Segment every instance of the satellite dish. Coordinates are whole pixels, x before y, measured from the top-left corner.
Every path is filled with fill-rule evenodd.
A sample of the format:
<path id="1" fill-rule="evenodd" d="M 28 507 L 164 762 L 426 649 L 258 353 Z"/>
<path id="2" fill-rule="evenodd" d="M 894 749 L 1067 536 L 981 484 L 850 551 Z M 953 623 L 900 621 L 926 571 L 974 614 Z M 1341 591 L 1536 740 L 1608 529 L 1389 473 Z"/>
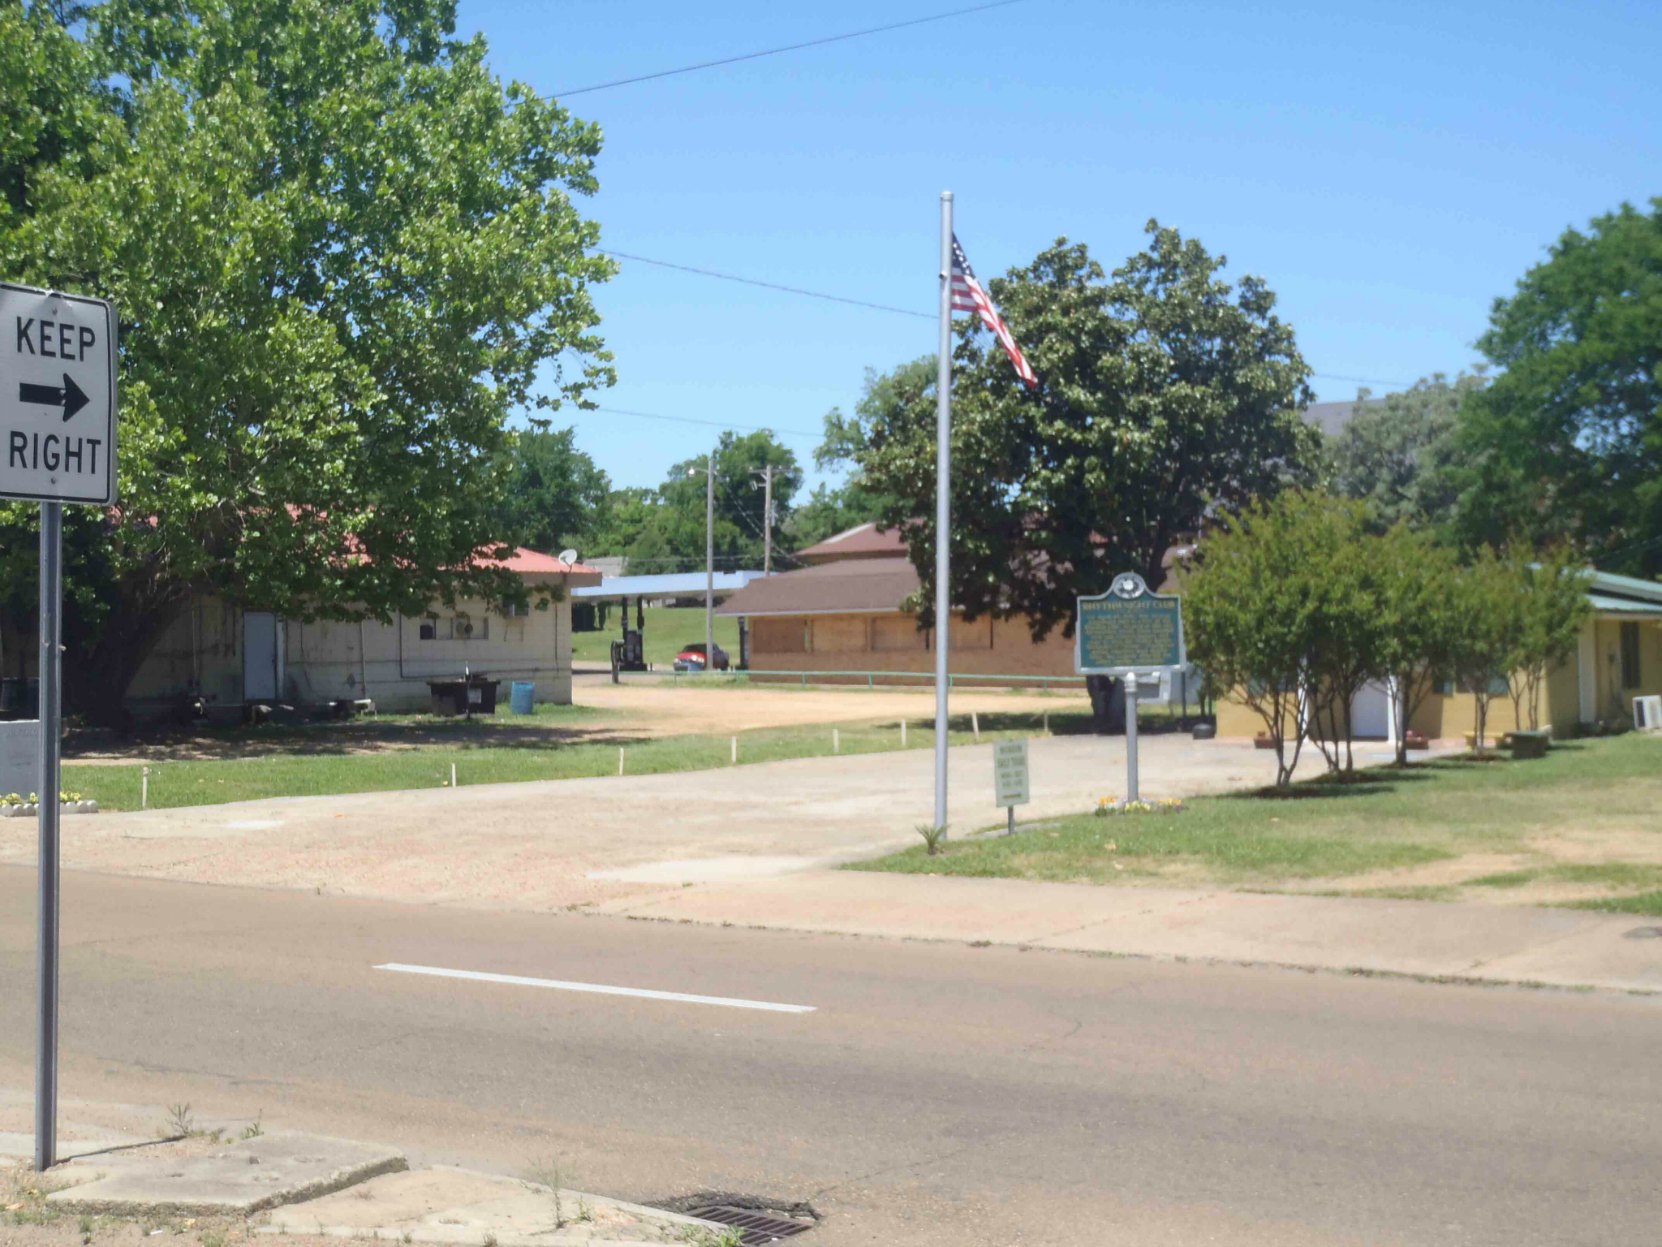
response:
<path id="1" fill-rule="evenodd" d="M 575 564 L 579 559 L 579 552 L 574 548 L 568 548 L 560 552 L 558 556 L 559 561 L 569 566 Z"/>

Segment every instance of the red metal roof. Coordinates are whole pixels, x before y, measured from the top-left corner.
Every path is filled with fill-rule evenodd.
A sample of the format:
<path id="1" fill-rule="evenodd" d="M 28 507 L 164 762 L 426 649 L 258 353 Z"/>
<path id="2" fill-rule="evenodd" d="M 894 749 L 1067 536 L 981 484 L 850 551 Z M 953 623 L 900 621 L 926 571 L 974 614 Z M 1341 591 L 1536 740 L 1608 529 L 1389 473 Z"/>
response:
<path id="1" fill-rule="evenodd" d="M 569 565 L 560 561 L 557 557 L 524 547 L 515 547 L 507 559 L 480 558 L 476 561 L 482 566 L 501 567 L 519 574 L 552 574 L 594 576 L 597 584 L 601 573 L 599 569 L 577 562 Z"/>

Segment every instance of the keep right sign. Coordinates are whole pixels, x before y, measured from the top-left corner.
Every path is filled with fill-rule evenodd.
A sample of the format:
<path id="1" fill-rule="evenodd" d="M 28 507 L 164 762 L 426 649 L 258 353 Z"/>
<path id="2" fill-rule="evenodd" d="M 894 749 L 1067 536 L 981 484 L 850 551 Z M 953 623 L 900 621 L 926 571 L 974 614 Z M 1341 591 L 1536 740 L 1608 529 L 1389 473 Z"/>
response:
<path id="1" fill-rule="evenodd" d="M 116 370 L 116 319 L 112 305 L 103 300 L 0 283 L 0 497 L 50 502 L 110 504 L 115 500 Z"/>

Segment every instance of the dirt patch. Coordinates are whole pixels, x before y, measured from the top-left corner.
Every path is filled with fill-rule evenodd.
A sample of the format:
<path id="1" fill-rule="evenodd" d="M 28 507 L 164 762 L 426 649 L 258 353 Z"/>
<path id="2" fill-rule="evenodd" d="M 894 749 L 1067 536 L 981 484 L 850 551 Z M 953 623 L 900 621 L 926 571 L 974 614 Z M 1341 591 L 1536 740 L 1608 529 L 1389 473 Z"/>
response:
<path id="1" fill-rule="evenodd" d="M 687 683 L 636 682 L 614 685 L 607 681 L 579 681 L 573 694 L 578 705 L 596 709 L 605 720 L 616 716 L 638 733 L 648 735 L 728 733 L 757 729 L 878 719 L 905 720 L 922 726 L 933 722 L 935 696 L 930 688 L 807 688 L 732 685 L 703 688 Z M 1089 711 L 1089 701 L 1081 694 L 980 690 L 953 690 L 950 707 L 954 720 L 972 713 L 987 717 L 1004 714 L 1071 715 Z"/>

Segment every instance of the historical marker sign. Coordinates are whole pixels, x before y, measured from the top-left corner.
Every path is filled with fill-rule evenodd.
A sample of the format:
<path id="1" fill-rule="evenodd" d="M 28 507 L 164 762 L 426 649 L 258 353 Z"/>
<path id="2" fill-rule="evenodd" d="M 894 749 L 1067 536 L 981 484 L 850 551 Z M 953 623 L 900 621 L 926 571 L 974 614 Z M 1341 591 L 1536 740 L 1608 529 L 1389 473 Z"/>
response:
<path id="1" fill-rule="evenodd" d="M 1105 594 L 1077 598 L 1076 645 L 1076 671 L 1082 674 L 1127 675 L 1133 673 L 1148 673 L 1185 666 L 1186 660 L 1179 596 L 1150 593 L 1143 579 L 1135 573 L 1122 573 Z"/>
<path id="2" fill-rule="evenodd" d="M 0 283 L 0 497 L 48 502 L 110 504 L 116 497 L 116 318 L 111 304 L 102 300 Z"/>

